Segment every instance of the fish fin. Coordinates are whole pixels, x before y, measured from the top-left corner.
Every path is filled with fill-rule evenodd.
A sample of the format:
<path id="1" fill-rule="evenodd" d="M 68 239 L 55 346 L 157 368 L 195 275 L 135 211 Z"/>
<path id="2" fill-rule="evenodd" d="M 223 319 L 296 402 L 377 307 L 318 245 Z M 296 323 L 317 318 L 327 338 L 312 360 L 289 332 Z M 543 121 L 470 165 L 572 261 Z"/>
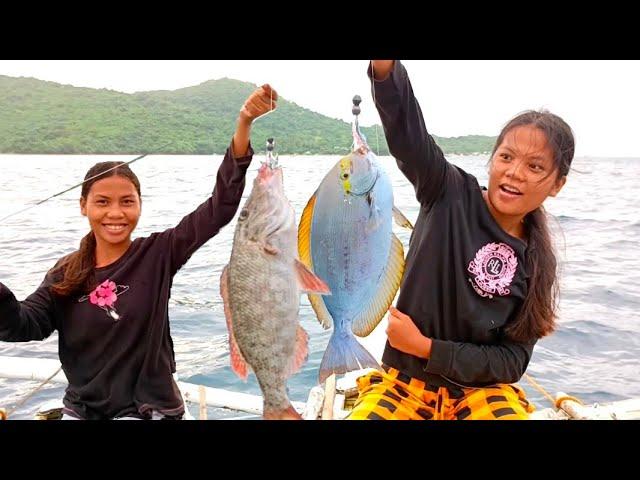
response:
<path id="1" fill-rule="evenodd" d="M 378 362 L 357 340 L 350 332 L 338 333 L 334 330 L 323 356 L 319 369 L 319 382 L 322 383 L 332 374 L 343 374 L 352 371 L 368 368 L 382 369 Z"/>
<path id="2" fill-rule="evenodd" d="M 333 325 L 333 321 L 332 317 L 327 308 L 321 295 L 313 294 L 307 294 L 312 307 L 320 323 L 325 330 L 330 329 Z"/>
<path id="3" fill-rule="evenodd" d="M 324 281 L 317 276 L 307 267 L 297 259 L 294 259 L 294 263 L 297 279 L 301 290 L 308 293 L 312 293 L 324 295 L 330 295 L 331 291 Z"/>
<path id="4" fill-rule="evenodd" d="M 311 250 L 311 229 L 316 198 L 316 193 L 314 193 L 309 200 L 302 214 L 299 225 L 298 236 L 298 249 L 300 260 L 305 266 L 312 270 L 313 268 Z M 331 315 L 328 311 L 321 296 L 316 294 L 309 293 L 308 297 L 319 321 L 325 330 L 332 327 L 333 323 Z"/>
<path id="5" fill-rule="evenodd" d="M 391 246 L 387 263 L 383 272 L 377 283 L 378 287 L 370 302 L 354 319 L 351 326 L 353 333 L 361 337 L 369 335 L 375 328 L 384 316 L 392 302 L 397 292 L 401 282 L 404 271 L 405 264 L 403 246 L 400 240 L 392 233 Z"/>
<path id="6" fill-rule="evenodd" d="M 316 193 L 314 193 L 309 200 L 303 211 L 300 221 L 298 231 L 298 250 L 300 259 L 303 264 L 313 270 L 311 248 L 311 230 L 316 199 Z"/>
<path id="7" fill-rule="evenodd" d="M 286 409 L 282 410 L 272 409 L 268 409 L 263 406 L 263 419 L 268 420 L 303 420 L 302 416 L 298 413 L 292 405 L 289 405 Z"/>
<path id="8" fill-rule="evenodd" d="M 223 301 L 225 317 L 228 330 L 231 366 L 232 369 L 241 379 L 247 381 L 249 367 L 246 361 L 242 355 L 235 339 L 233 332 L 231 309 L 230 309 L 228 293 L 228 264 L 223 270 L 220 281 L 220 290 Z"/>
<path id="9" fill-rule="evenodd" d="M 368 232 L 374 231 L 379 227 L 383 219 L 375 198 L 370 191 L 367 195 L 367 202 L 369 206 L 369 219 L 366 228 Z"/>
<path id="10" fill-rule="evenodd" d="M 287 378 L 299 371 L 300 367 L 304 364 L 308 356 L 308 335 L 301 325 L 298 325 L 296 333 L 296 340 L 294 354 L 290 362 L 285 371 L 285 377 Z"/>
<path id="11" fill-rule="evenodd" d="M 404 214 L 394 205 L 392 211 L 393 218 L 397 225 L 412 230 L 414 229 L 414 227 Z"/>

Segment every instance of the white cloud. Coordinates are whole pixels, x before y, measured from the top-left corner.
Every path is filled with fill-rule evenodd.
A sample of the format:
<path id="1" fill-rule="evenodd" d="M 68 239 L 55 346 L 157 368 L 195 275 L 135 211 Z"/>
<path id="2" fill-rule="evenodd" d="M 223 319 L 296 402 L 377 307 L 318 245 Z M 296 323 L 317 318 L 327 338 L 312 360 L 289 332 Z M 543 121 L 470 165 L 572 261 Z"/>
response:
<path id="1" fill-rule="evenodd" d="M 545 107 L 563 117 L 572 127 L 576 135 L 578 155 L 640 157 L 640 142 L 636 141 L 639 107 L 640 61 L 422 61 L 404 60 L 430 132 L 442 136 L 456 136 L 470 134 L 496 135 L 505 122 L 524 109 Z M 302 106 L 335 118 L 351 119 L 351 97 L 357 93 L 363 98 L 361 122 L 366 125 L 380 121 L 372 105 L 365 60 L 322 60 L 150 61 L 31 61 L 0 61 L 0 74 L 15 76 L 28 76 L 62 83 L 95 88 L 108 88 L 129 93 L 142 90 L 175 89 L 194 85 L 213 78 L 229 77 L 258 84 L 270 83 L 286 98 Z"/>

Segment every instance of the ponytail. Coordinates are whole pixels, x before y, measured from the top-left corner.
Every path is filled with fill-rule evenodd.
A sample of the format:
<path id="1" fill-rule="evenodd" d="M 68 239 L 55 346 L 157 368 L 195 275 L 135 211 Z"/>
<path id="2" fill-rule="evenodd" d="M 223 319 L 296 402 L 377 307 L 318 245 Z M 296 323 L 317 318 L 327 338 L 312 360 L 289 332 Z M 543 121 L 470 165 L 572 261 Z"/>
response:
<path id="1" fill-rule="evenodd" d="M 59 281 L 51 286 L 50 290 L 53 294 L 61 296 L 69 296 L 79 292 L 86 293 L 93 287 L 93 275 L 96 259 L 96 242 L 94 232 L 90 232 L 81 240 L 79 250 L 66 257 L 54 272 L 63 272 L 63 278 Z"/>
<path id="2" fill-rule="evenodd" d="M 555 329 L 555 323 L 558 300 L 557 262 L 547 222 L 545 209 L 541 206 L 535 210 L 529 213 L 525 219 L 525 226 L 527 230 L 529 241 L 527 252 L 526 268 L 528 276 L 527 294 L 518 317 L 505 330 L 508 337 L 515 341 L 522 342 L 536 340 L 552 333 Z"/>

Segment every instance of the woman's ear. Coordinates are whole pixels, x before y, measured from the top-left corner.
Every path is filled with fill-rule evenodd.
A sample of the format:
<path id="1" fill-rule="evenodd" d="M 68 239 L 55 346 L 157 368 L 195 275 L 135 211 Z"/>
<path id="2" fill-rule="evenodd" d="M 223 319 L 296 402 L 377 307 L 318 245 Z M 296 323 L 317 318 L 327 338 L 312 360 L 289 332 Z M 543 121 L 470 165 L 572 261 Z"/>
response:
<path id="1" fill-rule="evenodd" d="M 87 215 L 86 210 L 86 199 L 83 197 L 80 198 L 80 203 L 81 213 L 84 217 L 85 216 Z"/>
<path id="2" fill-rule="evenodd" d="M 549 194 L 549 196 L 554 197 L 559 193 L 565 184 L 567 179 L 567 175 L 563 176 L 557 180 L 554 186 L 551 190 Z"/>

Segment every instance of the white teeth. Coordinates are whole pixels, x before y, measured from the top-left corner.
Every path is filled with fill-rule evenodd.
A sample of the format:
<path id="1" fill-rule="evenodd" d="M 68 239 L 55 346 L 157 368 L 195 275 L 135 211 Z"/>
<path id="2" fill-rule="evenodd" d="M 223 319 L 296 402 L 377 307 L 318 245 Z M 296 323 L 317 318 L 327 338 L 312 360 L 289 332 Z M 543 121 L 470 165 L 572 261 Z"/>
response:
<path id="1" fill-rule="evenodd" d="M 126 225 L 105 225 L 105 228 L 110 231 L 114 232 L 118 232 L 124 230 L 125 226 Z"/>
<path id="2" fill-rule="evenodd" d="M 520 193 L 519 190 L 518 190 L 514 188 L 509 186 L 503 185 L 502 188 L 507 191 L 511 193 L 515 193 L 518 194 Z"/>

